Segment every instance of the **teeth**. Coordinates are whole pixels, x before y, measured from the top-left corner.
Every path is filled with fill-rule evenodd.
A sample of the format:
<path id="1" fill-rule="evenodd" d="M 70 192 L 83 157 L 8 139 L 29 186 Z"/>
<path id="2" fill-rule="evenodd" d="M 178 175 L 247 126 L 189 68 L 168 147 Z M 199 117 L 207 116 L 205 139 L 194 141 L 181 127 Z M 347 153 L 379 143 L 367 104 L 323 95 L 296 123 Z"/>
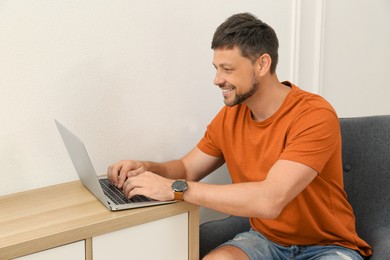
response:
<path id="1" fill-rule="evenodd" d="M 230 89 L 222 89 L 222 92 L 225 93 L 233 90 L 233 88 L 228 88 Z"/>

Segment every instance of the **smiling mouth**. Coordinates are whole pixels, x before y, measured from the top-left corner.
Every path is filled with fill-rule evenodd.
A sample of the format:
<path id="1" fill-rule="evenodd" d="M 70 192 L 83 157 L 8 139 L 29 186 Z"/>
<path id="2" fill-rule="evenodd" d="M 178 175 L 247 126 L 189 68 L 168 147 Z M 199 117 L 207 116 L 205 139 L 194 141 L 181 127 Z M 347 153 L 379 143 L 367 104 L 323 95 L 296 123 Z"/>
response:
<path id="1" fill-rule="evenodd" d="M 233 87 L 229 87 L 231 88 L 224 88 L 220 90 L 222 90 L 222 94 L 224 98 L 229 98 L 227 97 L 231 94 L 229 93 L 232 93 L 235 88 Z"/>
<path id="2" fill-rule="evenodd" d="M 226 93 L 231 91 L 235 88 L 224 88 L 226 89 L 222 89 L 222 93 Z"/>

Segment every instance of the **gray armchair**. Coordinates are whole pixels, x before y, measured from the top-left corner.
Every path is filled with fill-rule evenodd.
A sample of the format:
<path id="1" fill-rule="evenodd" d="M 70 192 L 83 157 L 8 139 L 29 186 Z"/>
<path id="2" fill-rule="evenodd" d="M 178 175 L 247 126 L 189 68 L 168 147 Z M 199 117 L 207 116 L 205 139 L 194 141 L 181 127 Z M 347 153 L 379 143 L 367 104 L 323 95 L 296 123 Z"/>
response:
<path id="1" fill-rule="evenodd" d="M 356 217 L 356 226 L 358 234 L 373 247 L 373 256 L 369 259 L 374 260 L 384 260 L 390 259 L 390 115 L 384 116 L 372 116 L 352 118 L 344 118 L 340 119 L 343 147 L 343 163 L 345 188 Z M 202 257 L 217 246 L 232 238 L 238 233 L 249 230 L 250 226 L 247 218 L 243 218 L 232 216 L 222 220 L 206 222 L 200 226 L 200 256 Z"/>

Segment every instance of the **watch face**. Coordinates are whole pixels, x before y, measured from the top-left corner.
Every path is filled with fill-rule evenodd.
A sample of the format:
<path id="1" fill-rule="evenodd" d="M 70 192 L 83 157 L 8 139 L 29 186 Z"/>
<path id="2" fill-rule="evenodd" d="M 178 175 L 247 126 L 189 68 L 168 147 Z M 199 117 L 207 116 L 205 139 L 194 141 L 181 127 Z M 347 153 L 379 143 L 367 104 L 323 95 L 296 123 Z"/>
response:
<path id="1" fill-rule="evenodd" d="M 179 180 L 175 181 L 172 185 L 173 190 L 176 191 L 181 192 L 185 191 L 188 187 L 186 182 L 182 180 Z"/>

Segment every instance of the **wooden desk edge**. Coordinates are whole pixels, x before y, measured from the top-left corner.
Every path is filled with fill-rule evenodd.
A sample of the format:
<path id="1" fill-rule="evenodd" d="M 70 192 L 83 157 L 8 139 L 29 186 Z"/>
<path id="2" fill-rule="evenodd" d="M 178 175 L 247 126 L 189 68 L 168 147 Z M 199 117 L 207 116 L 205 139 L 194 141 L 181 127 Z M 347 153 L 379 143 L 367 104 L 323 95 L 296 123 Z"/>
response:
<path id="1" fill-rule="evenodd" d="M 0 248 L 0 259 L 11 259 L 17 257 L 22 256 L 75 242 L 84 240 L 86 249 L 86 259 L 90 259 L 88 246 L 91 249 L 91 238 L 103 234 L 130 227 L 139 225 L 161 219 L 184 213 L 188 213 L 189 243 L 188 247 L 189 251 L 189 260 L 199 259 L 199 210 L 197 206 L 184 202 L 169 204 L 158 206 L 154 206 L 131 210 L 126 210 L 118 212 L 106 212 L 107 217 L 100 217 L 83 226 L 76 225 L 60 232 L 50 233 L 31 239 L 17 243 L 6 245 Z M 71 183 L 65 183 L 69 185 L 80 185 L 79 180 Z M 33 191 L 27 191 L 28 194 L 33 194 Z M 63 184 L 52 186 L 57 188 Z M 47 187 L 36 190 L 49 189 Z M 8 198 L 13 195 L 6 195 Z M 101 207 L 105 208 L 102 204 Z"/>
<path id="2" fill-rule="evenodd" d="M 199 216 L 199 208 L 195 206 L 193 206 L 194 208 L 190 210 L 189 211 L 189 215 L 188 213 L 189 219 L 188 221 L 189 225 L 189 254 L 188 259 L 191 260 L 198 260 L 199 258 L 199 225 L 200 221 Z"/>

